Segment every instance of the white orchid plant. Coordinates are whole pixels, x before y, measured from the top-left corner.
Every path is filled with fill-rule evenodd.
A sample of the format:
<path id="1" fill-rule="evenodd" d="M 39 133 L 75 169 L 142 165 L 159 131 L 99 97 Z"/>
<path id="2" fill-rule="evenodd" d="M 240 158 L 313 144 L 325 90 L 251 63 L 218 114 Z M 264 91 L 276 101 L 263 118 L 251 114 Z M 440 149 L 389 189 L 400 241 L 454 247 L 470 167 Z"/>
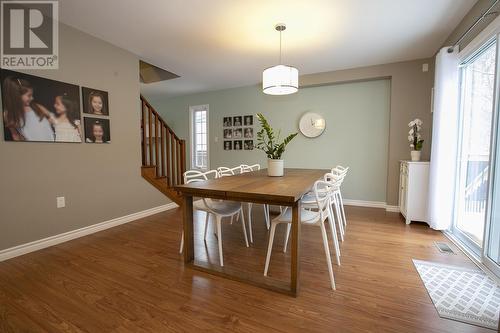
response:
<path id="1" fill-rule="evenodd" d="M 420 131 L 423 124 L 423 122 L 419 119 L 417 118 L 407 124 L 410 128 L 408 138 L 409 143 L 410 141 L 410 149 L 418 151 L 422 150 L 424 140 L 421 137 Z"/>

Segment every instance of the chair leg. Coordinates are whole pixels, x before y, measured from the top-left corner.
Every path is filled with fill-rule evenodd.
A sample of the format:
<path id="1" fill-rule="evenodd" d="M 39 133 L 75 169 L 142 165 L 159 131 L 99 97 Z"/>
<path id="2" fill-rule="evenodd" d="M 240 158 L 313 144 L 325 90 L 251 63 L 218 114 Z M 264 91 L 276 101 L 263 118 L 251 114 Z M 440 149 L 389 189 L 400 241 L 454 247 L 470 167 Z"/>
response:
<path id="1" fill-rule="evenodd" d="M 243 208 L 241 208 L 241 215 L 240 213 L 242 227 L 245 241 L 246 247 L 249 247 L 248 238 L 247 236 L 246 225 L 243 210 Z"/>
<path id="2" fill-rule="evenodd" d="M 332 265 L 331 261 L 329 248 L 328 244 L 328 240 L 325 227 L 324 222 L 320 222 L 320 226 L 323 240 L 324 249 L 326 257 L 330 279 L 332 289 L 335 290 L 336 288 L 334 278 Z"/>
<path id="3" fill-rule="evenodd" d="M 341 222 L 341 217 L 338 202 L 335 197 L 335 201 L 333 203 L 335 207 L 335 214 L 337 218 L 338 221 L 340 221 L 338 224 L 339 232 L 341 241 L 343 242 L 344 240 L 344 235 L 343 222 Z"/>
<path id="4" fill-rule="evenodd" d="M 263 206 L 264 210 L 264 214 L 267 231 L 268 230 L 270 229 L 270 220 L 269 209 L 269 205 L 265 204 Z"/>
<path id="5" fill-rule="evenodd" d="M 291 229 L 292 223 L 288 223 L 287 226 L 285 237 L 284 247 L 283 251 L 285 254 L 287 250 L 287 246 L 288 242 Z"/>
<path id="6" fill-rule="evenodd" d="M 270 233 L 267 252 L 265 265 L 264 276 L 267 276 L 270 260 L 272 249 L 275 233 L 276 228 L 277 224 L 276 223 L 272 223 L 270 229 Z"/>
<path id="7" fill-rule="evenodd" d="M 341 192 L 339 190 L 338 194 L 339 202 L 342 215 L 343 221 L 344 227 L 344 231 L 347 224 L 347 223 L 345 215 L 345 211 L 343 201 Z"/>
<path id="8" fill-rule="evenodd" d="M 248 213 L 248 217 L 249 235 L 250 243 L 253 243 L 253 235 L 252 222 L 252 218 L 251 214 L 252 208 L 253 207 L 252 203 L 248 203 L 247 205 Z"/>
<path id="9" fill-rule="evenodd" d="M 332 209 L 328 209 L 328 218 L 331 231 L 333 240 L 333 243 L 336 255 L 337 264 L 340 266 L 340 250 L 338 240 L 335 223 L 335 219 L 331 210 Z M 337 223 L 339 223 L 338 220 Z"/>
<path id="10" fill-rule="evenodd" d="M 209 212 L 206 212 L 205 226 L 204 233 L 204 240 L 206 240 L 208 227 L 209 222 L 210 214 Z"/>
<path id="11" fill-rule="evenodd" d="M 224 266 L 223 261 L 222 243 L 221 220 L 222 220 L 221 216 L 217 215 L 216 216 L 216 223 L 218 239 L 219 258 L 221 267 Z"/>
<path id="12" fill-rule="evenodd" d="M 184 230 L 182 230 L 181 237 L 180 247 L 179 252 L 181 254 L 183 253 L 184 241 Z"/>

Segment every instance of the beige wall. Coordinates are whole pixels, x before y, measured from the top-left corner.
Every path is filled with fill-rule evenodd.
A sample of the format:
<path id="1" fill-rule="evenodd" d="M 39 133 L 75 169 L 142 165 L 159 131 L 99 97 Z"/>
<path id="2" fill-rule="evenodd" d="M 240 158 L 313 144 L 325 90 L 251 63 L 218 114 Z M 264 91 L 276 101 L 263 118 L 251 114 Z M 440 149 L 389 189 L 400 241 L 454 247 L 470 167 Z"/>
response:
<path id="1" fill-rule="evenodd" d="M 381 78 L 391 78 L 390 118 L 389 123 L 389 145 L 387 179 L 387 195 L 386 202 L 390 205 L 398 205 L 399 172 L 399 160 L 409 159 L 409 145 L 407 140 L 408 132 L 408 122 L 417 117 L 423 120 L 424 124 L 423 131 L 423 137 L 425 141 L 423 151 L 423 158 L 428 159 L 430 155 L 431 118 L 431 92 L 433 84 L 433 59 L 423 59 L 419 60 L 380 65 L 344 70 L 305 75 L 300 77 L 300 86 L 305 87 L 353 81 L 360 81 Z M 429 66 L 429 71 L 423 73 L 422 66 L 426 62 Z M 366 167 L 370 167 L 368 160 Z"/>
<path id="2" fill-rule="evenodd" d="M 261 86 L 255 85 L 169 98 L 149 100 L 180 137 L 188 137 L 189 105 L 209 104 L 209 141 L 210 168 L 258 163 L 265 167 L 267 162 L 266 155 L 260 150 L 227 151 L 223 149 L 223 118 L 228 116 L 247 115 L 262 113 L 276 130 L 280 129 L 283 136 L 298 131 L 298 124 L 302 115 L 309 110 L 325 117 L 326 129 L 318 138 L 308 138 L 300 133 L 288 146 L 284 155 L 286 167 L 305 168 L 331 168 L 338 164 L 350 166 L 349 176 L 343 184 L 343 195 L 345 199 L 368 201 L 385 203 L 386 197 L 391 81 L 386 79 L 302 88 L 296 94 L 284 96 L 274 96 L 263 94 Z M 260 125 L 255 124 L 254 130 L 259 130 Z"/>
<path id="3" fill-rule="evenodd" d="M 112 143 L 108 145 L 48 143 L 0 142 L 1 165 L 0 170 L 0 250 L 17 245 L 73 230 L 167 203 L 166 198 L 140 177 L 141 156 L 140 143 L 138 58 L 131 53 L 69 27 L 60 25 L 60 69 L 28 72 L 35 75 L 70 83 L 109 91 Z M 56 196 L 66 196 L 66 208 L 56 209 Z"/>

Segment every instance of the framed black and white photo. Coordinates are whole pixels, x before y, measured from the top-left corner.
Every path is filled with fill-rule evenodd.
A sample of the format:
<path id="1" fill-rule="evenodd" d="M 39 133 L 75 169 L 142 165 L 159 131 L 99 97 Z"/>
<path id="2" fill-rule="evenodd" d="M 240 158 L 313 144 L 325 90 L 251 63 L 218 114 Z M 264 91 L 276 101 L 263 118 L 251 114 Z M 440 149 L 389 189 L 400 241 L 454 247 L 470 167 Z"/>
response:
<path id="1" fill-rule="evenodd" d="M 253 126 L 253 115 L 247 115 L 245 116 L 244 117 L 244 126 Z"/>
<path id="2" fill-rule="evenodd" d="M 243 136 L 243 129 L 241 128 L 237 128 L 233 129 L 233 138 L 236 139 L 241 139 Z"/>
<path id="3" fill-rule="evenodd" d="M 89 114 L 100 116 L 109 116 L 109 110 L 108 93 L 104 91 L 90 88 L 86 87 L 82 87 L 83 105 L 83 112 Z"/>
<path id="4" fill-rule="evenodd" d="M 233 130 L 231 129 L 224 129 L 223 134 L 223 138 L 226 139 L 231 139 L 233 136 Z"/>
<path id="5" fill-rule="evenodd" d="M 109 120 L 100 118 L 88 117 L 84 117 L 85 135 L 85 143 L 110 143 L 110 127 Z"/>
<path id="6" fill-rule="evenodd" d="M 224 150 L 232 150 L 232 141 L 224 141 Z"/>
<path id="7" fill-rule="evenodd" d="M 243 146 L 242 148 L 242 144 L 243 144 L 241 140 L 235 140 L 234 143 L 234 150 L 242 150 Z"/>
<path id="8" fill-rule="evenodd" d="M 223 127 L 232 127 L 232 117 L 223 117 Z"/>
<path id="9" fill-rule="evenodd" d="M 2 115 L 5 141 L 52 142 L 82 142 L 80 99 L 79 87 L 75 85 L 8 70 L 2 69 L 0 73 L 0 78 L 2 94 Z"/>
<path id="10" fill-rule="evenodd" d="M 238 127 L 243 125 L 242 122 L 242 116 L 234 116 L 233 119 L 233 125 L 234 127 Z"/>
<path id="11" fill-rule="evenodd" d="M 254 147 L 253 140 L 244 140 L 244 150 L 253 150 Z"/>
<path id="12" fill-rule="evenodd" d="M 249 127 L 245 128 L 244 129 L 244 138 L 247 139 L 252 139 L 253 137 L 253 128 Z"/>

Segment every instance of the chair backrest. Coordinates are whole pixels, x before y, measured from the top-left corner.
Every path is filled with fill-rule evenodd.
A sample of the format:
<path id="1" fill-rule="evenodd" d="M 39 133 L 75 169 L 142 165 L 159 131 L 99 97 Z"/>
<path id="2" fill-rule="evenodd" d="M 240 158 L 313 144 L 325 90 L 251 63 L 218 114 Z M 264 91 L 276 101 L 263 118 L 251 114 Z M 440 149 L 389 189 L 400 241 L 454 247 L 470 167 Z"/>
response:
<path id="1" fill-rule="evenodd" d="M 349 169 L 349 167 L 345 167 L 338 165 L 336 167 L 332 168 L 331 173 L 331 174 L 336 175 L 341 178 L 340 181 L 339 186 L 341 185 Z"/>
<path id="2" fill-rule="evenodd" d="M 324 175 L 324 181 L 328 183 L 330 186 L 332 190 L 332 191 L 339 190 L 340 186 L 341 185 L 344 178 L 342 175 L 340 175 L 332 173 L 328 173 Z"/>
<path id="3" fill-rule="evenodd" d="M 225 167 L 221 167 L 217 168 L 217 170 L 219 177 L 234 176 L 232 175 L 240 174 L 241 172 L 241 167 L 239 166 L 231 168 Z"/>
<path id="4" fill-rule="evenodd" d="M 207 180 L 209 179 L 218 178 L 218 172 L 215 170 L 210 170 L 205 172 L 197 170 L 187 170 L 183 175 L 184 179 L 184 183 L 187 184 L 194 182 L 198 182 Z"/>
<path id="5" fill-rule="evenodd" d="M 260 170 L 261 167 L 260 164 L 248 165 L 243 164 L 241 165 L 240 166 L 240 171 L 241 173 L 245 173 L 255 171 Z"/>
<path id="6" fill-rule="evenodd" d="M 323 180 L 319 180 L 314 183 L 313 187 L 313 191 L 318 208 L 318 211 L 321 215 L 323 221 L 328 215 L 328 211 L 330 207 L 332 188 L 331 183 Z"/>

